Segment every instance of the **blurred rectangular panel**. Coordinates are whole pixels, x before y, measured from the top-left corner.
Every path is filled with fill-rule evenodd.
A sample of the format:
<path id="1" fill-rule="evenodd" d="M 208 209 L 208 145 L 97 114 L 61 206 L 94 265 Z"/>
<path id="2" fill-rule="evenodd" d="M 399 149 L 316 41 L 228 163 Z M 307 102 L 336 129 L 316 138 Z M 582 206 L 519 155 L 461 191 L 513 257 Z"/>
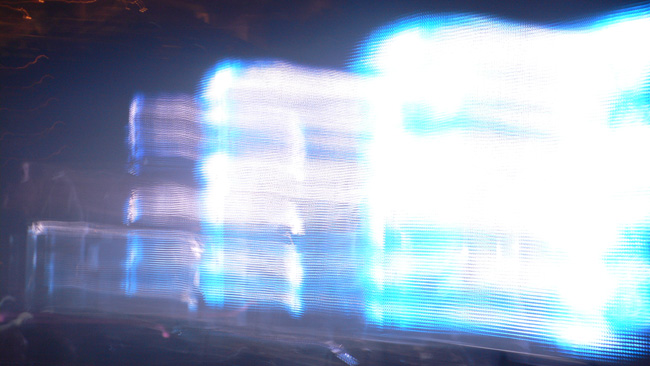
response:
<path id="1" fill-rule="evenodd" d="M 196 188 L 189 186 L 169 181 L 154 181 L 147 185 L 142 184 L 132 189 L 126 206 L 125 221 L 127 225 L 135 225 L 142 227 L 174 228 L 198 231 L 200 221 L 199 212 L 199 206 Z"/>
<path id="2" fill-rule="evenodd" d="M 129 159 L 131 173 L 138 174 L 143 166 L 150 165 L 157 167 L 177 167 L 187 165 L 198 159 L 201 142 L 201 131 L 198 121 L 198 110 L 193 96 L 184 94 L 164 94 L 155 96 L 138 95 L 131 102 L 129 114 L 129 131 L 127 139 L 130 154 Z"/>
<path id="3" fill-rule="evenodd" d="M 280 62 L 241 63 L 225 61 L 204 79 L 201 101 L 205 142 L 203 158 L 199 165 L 199 179 L 203 217 L 203 231 L 206 236 L 206 253 L 220 253 L 203 258 L 202 289 L 211 293 L 214 281 L 203 281 L 210 278 L 224 284 L 224 294 L 208 298 L 208 304 L 219 306 L 228 301 L 228 278 L 235 268 L 231 263 L 216 267 L 210 263 L 219 262 L 218 258 L 228 258 L 228 253 L 241 251 L 285 253 L 283 261 L 295 261 L 302 275 L 285 278 L 292 286 L 268 283 L 268 289 L 284 289 L 285 307 L 296 317 L 308 308 L 313 312 L 332 312 L 353 305 L 358 316 L 360 307 L 358 281 L 350 281 L 341 285 L 324 284 L 333 279 L 321 266 L 328 265 L 341 276 L 355 277 L 357 259 L 349 241 L 357 235 L 361 218 L 360 206 L 363 195 L 363 167 L 358 164 L 365 138 L 364 95 L 365 82 L 349 73 L 300 67 Z M 246 267 L 246 278 L 266 272 L 267 268 L 254 266 L 255 260 Z M 244 285 L 250 297 L 256 292 L 252 286 L 239 281 L 237 286 Z M 317 287 L 313 282 L 323 283 L 326 287 Z M 275 265 L 279 275 L 283 266 Z"/>
<path id="4" fill-rule="evenodd" d="M 187 313 L 189 307 L 196 306 L 195 285 L 201 247 L 195 236 L 186 232 L 163 230 L 128 230 L 123 227 L 105 226 L 80 222 L 46 222 L 34 222 L 29 231 L 27 254 L 27 303 L 32 310 L 54 310 L 63 311 L 82 310 L 105 311 L 111 313 L 139 313 L 178 316 Z"/>

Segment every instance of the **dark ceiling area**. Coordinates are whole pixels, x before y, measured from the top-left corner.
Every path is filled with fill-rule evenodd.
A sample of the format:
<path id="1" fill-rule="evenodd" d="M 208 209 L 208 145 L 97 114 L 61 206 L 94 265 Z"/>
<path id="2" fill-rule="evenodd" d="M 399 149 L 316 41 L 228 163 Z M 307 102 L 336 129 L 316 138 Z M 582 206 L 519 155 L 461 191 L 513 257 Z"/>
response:
<path id="1" fill-rule="evenodd" d="M 129 101 L 135 93 L 193 92 L 205 70 L 222 58 L 280 59 L 299 64 L 344 70 L 357 45 L 376 28 L 402 17 L 418 13 L 468 12 L 542 23 L 574 22 L 584 18 L 625 8 L 636 4 L 617 1 L 554 1 L 526 2 L 508 1 L 492 2 L 470 1 L 347 1 L 335 0 L 284 1 L 256 0 L 242 1 L 136 0 L 2 0 L 0 4 L 0 126 L 2 170 L 15 171 L 22 161 L 72 164 L 90 168 L 103 164 L 119 164 L 125 161 L 124 141 Z"/>

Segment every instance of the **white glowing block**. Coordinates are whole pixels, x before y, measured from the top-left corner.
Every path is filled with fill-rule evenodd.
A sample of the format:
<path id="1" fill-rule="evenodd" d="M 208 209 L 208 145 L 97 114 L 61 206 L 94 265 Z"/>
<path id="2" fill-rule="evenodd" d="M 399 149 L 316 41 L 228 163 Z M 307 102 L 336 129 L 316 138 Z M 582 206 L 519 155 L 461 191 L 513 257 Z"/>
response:
<path id="1" fill-rule="evenodd" d="M 204 225 L 211 228 L 218 227 L 223 239 L 216 240 L 223 248 L 224 260 L 220 272 L 224 276 L 223 293 L 226 298 L 248 299 L 252 301 L 281 303 L 295 315 L 302 312 L 303 265 L 299 246 L 293 244 L 293 240 L 329 228 L 336 232 L 354 232 L 359 221 L 359 205 L 363 196 L 360 168 L 358 162 L 360 135 L 364 132 L 363 85 L 359 79 L 347 73 L 303 68 L 281 63 L 262 63 L 245 66 L 227 62 L 205 81 L 203 94 L 204 120 L 208 137 L 207 152 L 199 171 L 203 177 L 201 193 L 205 212 Z M 214 283 L 207 281 L 202 286 L 209 290 Z M 325 243 L 311 243 L 315 246 Z"/>
<path id="2" fill-rule="evenodd" d="M 312 221 L 315 202 L 326 202 L 325 207 L 347 206 L 349 211 L 361 200 L 362 194 L 357 154 L 359 150 L 359 135 L 364 129 L 363 109 L 364 87 L 358 78 L 342 72 L 301 68 L 281 63 L 262 63 L 248 67 L 223 67 L 207 80 L 204 94 L 206 119 L 211 123 L 219 124 L 216 140 L 223 141 L 211 156 L 207 156 L 201 170 L 206 179 L 204 193 L 209 222 L 261 228 L 284 228 L 293 235 L 304 235 L 307 221 Z M 223 119 L 213 119 L 217 110 L 229 112 Z M 329 154 L 345 152 L 347 156 L 335 158 Z M 215 164 L 216 160 L 227 160 L 229 164 Z"/>
<path id="3" fill-rule="evenodd" d="M 522 334 L 556 334 L 560 341 L 573 346 L 594 346 L 603 343 L 606 332 L 621 328 L 605 314 L 615 301 L 643 302 L 635 319 L 641 321 L 649 299 L 638 291 L 636 298 L 614 300 L 621 288 L 640 288 L 647 282 L 642 275 L 621 276 L 611 263 L 631 259 L 606 257 L 626 244 L 621 230 L 646 223 L 650 215 L 650 170 L 644 168 L 650 155 L 650 119 L 648 99 L 650 80 L 650 49 L 640 42 L 650 31 L 650 17 L 616 19 L 583 29 L 558 29 L 509 23 L 478 17 L 423 18 L 405 22 L 391 35 L 382 34 L 369 48 L 373 54 L 367 66 L 375 77 L 369 98 L 372 104 L 373 140 L 368 146 L 370 227 L 373 248 L 369 276 L 380 294 L 386 286 L 403 289 L 404 299 L 395 299 L 393 306 L 403 306 L 411 312 L 421 301 L 419 279 L 435 279 L 461 290 L 492 287 L 524 295 L 558 296 L 563 314 L 552 324 L 533 319 L 526 327 L 523 315 L 515 310 L 493 317 L 481 306 L 466 304 L 468 317 L 500 327 L 508 326 L 498 317 L 519 323 Z M 442 235 L 434 228 L 444 228 L 454 233 L 446 240 L 447 252 L 422 247 L 421 240 Z M 381 323 L 389 314 L 402 321 L 425 322 L 411 313 L 380 312 L 373 306 L 367 313 Z M 521 253 L 519 240 L 539 249 L 534 253 Z M 500 239 L 473 237 L 466 233 L 491 233 Z M 449 263 L 460 270 L 441 273 L 439 269 Z M 389 228 L 402 237 L 387 240 Z"/>

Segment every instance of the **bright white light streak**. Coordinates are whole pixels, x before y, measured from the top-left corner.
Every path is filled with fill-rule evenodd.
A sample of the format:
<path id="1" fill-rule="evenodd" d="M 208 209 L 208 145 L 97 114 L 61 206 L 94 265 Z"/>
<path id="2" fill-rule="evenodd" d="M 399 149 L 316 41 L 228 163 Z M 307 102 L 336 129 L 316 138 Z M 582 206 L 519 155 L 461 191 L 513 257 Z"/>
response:
<path id="1" fill-rule="evenodd" d="M 386 106 L 416 102 L 428 105 L 436 121 L 443 122 L 459 115 L 479 121 L 500 122 L 541 132 L 556 134 L 583 134 L 582 128 L 597 128 L 606 126 L 611 99 L 620 91 L 636 89 L 646 84 L 650 55 L 649 50 L 641 45 L 640 35 L 650 33 L 650 20 L 646 17 L 624 21 L 612 22 L 583 29 L 565 30 L 507 23 L 480 17 L 449 18 L 441 17 L 428 20 L 415 20 L 396 26 L 396 33 L 379 42 L 370 49 L 374 56 L 370 65 L 385 85 L 377 90 L 386 91 L 385 100 L 378 101 Z"/>
<path id="2" fill-rule="evenodd" d="M 214 71 L 212 76 L 208 77 L 205 87 L 202 101 L 204 105 L 204 122 L 211 125 L 218 126 L 228 123 L 228 92 L 234 82 L 238 68 L 237 63 L 225 62 Z"/>
<path id="3" fill-rule="evenodd" d="M 136 115 L 138 114 L 138 110 L 140 102 L 140 97 L 135 97 L 132 101 L 129 110 L 129 126 L 128 143 L 131 150 L 131 153 L 134 157 L 136 154 L 136 150 L 135 152 L 137 142 L 138 134 L 139 132 L 136 125 Z"/>
<path id="4" fill-rule="evenodd" d="M 288 280 L 292 287 L 298 287 L 301 285 L 303 277 L 303 270 L 301 265 L 300 256 L 293 245 L 287 249 L 287 251 L 285 258 L 285 270 L 286 276 Z"/>
<path id="5" fill-rule="evenodd" d="M 207 179 L 205 186 L 209 202 L 207 210 L 212 211 L 223 206 L 223 222 L 241 225 L 255 225 L 284 226 L 294 235 L 305 233 L 305 218 L 300 211 L 308 208 L 311 201 L 355 202 L 360 200 L 361 190 L 354 185 L 355 174 L 346 173 L 357 169 L 355 160 L 359 142 L 357 136 L 363 128 L 362 109 L 362 85 L 357 78 L 341 72 L 305 69 L 282 63 L 262 63 L 244 67 L 240 65 L 234 68 L 227 63 L 205 82 L 204 106 L 208 120 L 215 109 L 229 109 L 227 122 L 215 137 L 219 158 L 207 157 L 202 169 Z M 223 164 L 213 165 L 212 159 L 228 160 L 228 169 L 224 171 Z M 330 154 L 347 152 L 348 156 L 334 160 Z M 229 182 L 227 192 L 222 188 L 225 180 Z"/>
<path id="6" fill-rule="evenodd" d="M 371 54 L 361 61 L 361 69 L 376 77 L 369 97 L 373 106 L 370 117 L 374 121 L 373 140 L 368 146 L 370 173 L 368 189 L 370 206 L 371 268 L 368 273 L 381 298 L 383 291 L 399 291 L 402 299 L 390 298 L 390 306 L 370 299 L 368 315 L 378 323 L 427 322 L 411 313 L 417 301 L 438 301 L 437 297 L 421 300 L 423 288 L 413 278 L 457 281 L 460 273 L 435 274 L 437 256 L 462 258 L 467 269 L 457 291 L 472 285 L 517 289 L 521 292 L 557 294 L 563 314 L 557 321 L 539 320 L 529 331 L 555 334 L 562 344 L 579 347 L 603 345 L 607 332 L 624 330 L 606 314 L 612 303 L 628 300 L 616 298 L 620 286 L 647 286 L 642 276 L 628 276 L 624 282 L 611 268 L 614 262 L 631 260 L 633 254 L 626 252 L 619 258 L 607 257 L 629 238 L 621 237 L 621 229 L 645 222 L 650 214 L 650 172 L 642 168 L 650 155 L 649 85 L 650 71 L 650 49 L 639 42 L 650 32 L 650 17 L 609 18 L 590 27 L 563 29 L 523 25 L 472 16 L 413 18 L 384 31 L 367 46 Z M 433 247 L 424 251 L 409 253 L 411 246 L 433 238 L 445 238 L 446 255 Z M 515 238 L 496 242 L 466 236 L 465 232 L 510 233 Z M 518 236 L 537 247 L 537 253 L 519 254 Z M 476 310 L 485 322 L 486 308 L 461 305 Z M 648 296 L 641 294 L 631 302 L 643 302 L 648 307 Z M 505 256 L 503 245 L 515 248 L 514 252 Z M 619 345 L 623 338 L 607 339 Z M 499 306 L 513 306 L 510 301 Z"/>
<path id="7" fill-rule="evenodd" d="M 204 215 L 208 222 L 215 224 L 222 224 L 224 221 L 224 213 L 226 197 L 229 193 L 230 185 L 228 174 L 229 170 L 228 157 L 225 153 L 218 153 L 209 157 L 204 161 L 202 169 L 203 173 L 203 178 L 206 182 L 206 187 L 202 194 L 202 203 L 204 207 Z"/>
<path id="8" fill-rule="evenodd" d="M 132 190 L 127 203 L 126 222 L 127 225 L 131 224 L 138 220 L 140 214 L 139 203 L 139 199 L 138 194 L 136 190 Z"/>
<path id="9" fill-rule="evenodd" d="M 357 161 L 360 134 L 364 131 L 362 83 L 354 76 L 342 72 L 302 68 L 279 62 L 262 62 L 249 64 L 226 62 L 215 68 L 216 72 L 207 76 L 201 97 L 207 134 L 206 155 L 200 169 L 203 200 L 206 214 L 205 229 L 207 236 L 223 235 L 223 292 L 227 302 L 227 297 L 263 302 L 282 302 L 295 316 L 303 311 L 303 272 L 301 251 L 313 249 L 277 241 L 274 236 L 285 238 L 293 235 L 293 241 L 327 227 L 333 230 L 351 232 L 358 221 L 358 205 L 362 198 L 361 177 Z M 211 281 L 203 283 L 204 291 L 210 291 Z M 264 234 L 267 239 L 261 242 L 256 236 Z M 269 256 L 260 256 L 268 251 Z"/>

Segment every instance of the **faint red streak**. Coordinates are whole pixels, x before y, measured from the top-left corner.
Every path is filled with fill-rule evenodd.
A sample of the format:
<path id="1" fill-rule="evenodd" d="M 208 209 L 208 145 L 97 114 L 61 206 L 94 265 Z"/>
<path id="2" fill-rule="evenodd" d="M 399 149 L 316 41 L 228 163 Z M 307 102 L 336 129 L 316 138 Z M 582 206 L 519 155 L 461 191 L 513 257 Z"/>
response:
<path id="1" fill-rule="evenodd" d="M 14 5 L 18 4 L 31 3 L 42 3 L 45 1 L 39 0 L 22 0 L 18 1 L 4 2 L 6 3 Z"/>
<path id="2" fill-rule="evenodd" d="M 98 0 L 19 0 L 21 1 L 17 1 L 9 2 L 14 5 L 16 4 L 29 3 L 42 3 L 40 4 L 47 2 L 61 2 L 73 4 L 85 4 L 94 3 Z"/>
<path id="3" fill-rule="evenodd" d="M 22 66 L 16 67 L 9 67 L 2 65 L 0 65 L 0 69 L 14 69 L 16 70 L 21 69 L 25 69 L 28 67 L 37 63 L 39 59 L 43 58 L 48 59 L 49 59 L 46 55 L 40 54 L 42 55 L 37 56 L 34 60 Z M 0 4 L 0 6 L 4 6 L 6 5 Z"/>
<path id="4" fill-rule="evenodd" d="M 5 138 L 5 136 L 11 135 L 9 136 L 31 137 L 42 136 L 54 130 L 54 128 L 58 125 L 64 125 L 66 124 L 62 121 L 56 121 L 49 127 L 39 132 L 35 133 L 24 133 L 4 132 L 0 138 L 0 142 L 1 141 Z"/>
<path id="5" fill-rule="evenodd" d="M 72 4 L 85 4 L 94 3 L 98 0 L 47 0 L 48 3 L 49 2 L 62 2 Z M 40 3 L 42 3 L 46 2 L 45 0 L 36 0 Z"/>
<path id="6" fill-rule="evenodd" d="M 129 5 L 135 5 L 139 7 L 139 11 L 141 12 L 145 12 L 148 10 L 144 4 L 145 3 L 141 0 L 123 0 L 124 3 L 127 10 L 130 10 Z"/>
<path id="7" fill-rule="evenodd" d="M 0 111 L 4 111 L 2 110 L 13 112 L 23 112 L 21 113 L 28 112 L 32 112 L 45 107 L 52 101 L 57 100 L 59 99 L 57 98 L 52 97 L 47 100 L 42 104 L 34 108 L 25 110 L 20 110 L 5 108 L 0 108 Z"/>
<path id="8" fill-rule="evenodd" d="M 21 6 L 20 8 L 14 7 L 4 4 L 0 4 L 0 7 L 4 7 L 15 11 L 21 12 L 23 15 L 23 19 L 31 20 L 32 19 L 28 12 L 23 8 Z"/>
<path id="9" fill-rule="evenodd" d="M 24 89 L 28 89 L 32 88 L 37 85 L 42 84 L 45 79 L 54 79 L 54 77 L 52 75 L 48 74 L 46 74 L 38 81 L 28 86 L 24 87 L 21 88 Z"/>
<path id="10" fill-rule="evenodd" d="M 88 4 L 97 2 L 97 0 L 18 0 L 20 1 L 16 1 L 6 2 L 13 5 L 27 3 L 40 3 L 40 4 L 48 2 L 48 3 L 57 2 L 61 2 L 71 4 Z M 132 0 L 129 2 L 133 3 L 136 2 Z"/>
<path id="11" fill-rule="evenodd" d="M 62 152 L 63 151 L 69 147 L 66 145 L 65 145 L 60 148 L 60 149 L 44 158 L 40 159 L 42 161 L 48 160 L 53 157 L 61 154 Z"/>

